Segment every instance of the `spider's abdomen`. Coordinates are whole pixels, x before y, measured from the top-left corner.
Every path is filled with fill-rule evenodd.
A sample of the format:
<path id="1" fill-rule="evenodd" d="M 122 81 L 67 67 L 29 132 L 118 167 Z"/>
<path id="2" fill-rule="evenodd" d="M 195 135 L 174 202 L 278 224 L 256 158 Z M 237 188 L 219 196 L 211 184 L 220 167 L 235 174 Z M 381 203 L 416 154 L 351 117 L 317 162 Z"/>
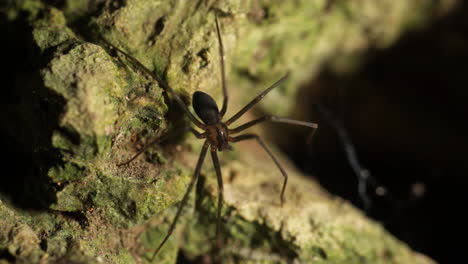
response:
<path id="1" fill-rule="evenodd" d="M 197 91 L 193 94 L 192 103 L 193 107 L 196 113 L 205 124 L 210 125 L 215 124 L 219 122 L 219 110 L 217 105 L 213 98 L 209 95 L 203 92 Z"/>

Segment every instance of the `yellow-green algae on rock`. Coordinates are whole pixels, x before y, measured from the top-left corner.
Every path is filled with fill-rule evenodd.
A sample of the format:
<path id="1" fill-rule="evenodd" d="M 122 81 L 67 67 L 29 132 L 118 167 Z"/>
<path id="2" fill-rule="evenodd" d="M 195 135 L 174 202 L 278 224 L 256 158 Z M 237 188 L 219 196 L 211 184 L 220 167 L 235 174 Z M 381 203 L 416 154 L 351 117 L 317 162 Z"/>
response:
<path id="1" fill-rule="evenodd" d="M 427 20 L 437 5 L 428 0 L 408 1 L 336 1 L 330 6 L 328 1 L 269 1 L 239 0 L 165 1 L 147 0 L 105 1 L 67 0 L 57 7 L 39 1 L 21 0 L 11 3 L 2 10 L 12 22 L 23 18 L 31 25 L 30 40 L 37 53 L 40 85 L 29 87 L 35 100 L 57 105 L 59 119 L 47 143 L 38 143 L 33 147 L 57 150 L 60 155 L 53 165 L 43 170 L 55 200 L 38 212 L 15 207 L 7 197 L 0 196 L 0 250 L 3 263 L 146 263 L 167 230 L 194 168 L 201 142 L 188 137 L 173 140 L 165 147 L 156 145 L 128 166 L 116 166 L 137 152 L 136 146 L 175 131 L 171 126 L 183 122 L 173 102 L 165 98 L 162 88 L 128 61 L 103 45 L 99 36 L 127 51 L 162 78 L 188 102 L 194 90 L 202 90 L 221 100 L 219 56 L 214 26 L 214 11 L 218 12 L 225 47 L 229 90 L 236 103 L 246 102 L 286 72 L 292 73 L 287 84 L 271 92 L 268 103 L 261 106 L 271 113 L 286 116 L 291 107 L 298 84 L 313 77 L 324 63 L 333 63 L 338 67 L 351 67 L 359 63 L 359 54 L 369 46 L 383 48 L 391 44 L 404 31 Z M 221 155 L 226 188 L 223 224 L 224 245 L 219 254 L 225 263 L 433 263 L 430 259 L 412 251 L 346 202 L 329 195 L 289 166 L 290 180 L 287 190 L 287 204 L 283 207 L 278 206 L 281 177 L 262 151 L 248 147 Z M 175 232 L 153 263 L 174 263 L 180 248 L 189 259 L 206 254 L 214 247 L 216 184 L 211 162 L 207 157 L 197 192 L 192 197 Z M 232 105 L 228 115 L 240 107 Z"/>

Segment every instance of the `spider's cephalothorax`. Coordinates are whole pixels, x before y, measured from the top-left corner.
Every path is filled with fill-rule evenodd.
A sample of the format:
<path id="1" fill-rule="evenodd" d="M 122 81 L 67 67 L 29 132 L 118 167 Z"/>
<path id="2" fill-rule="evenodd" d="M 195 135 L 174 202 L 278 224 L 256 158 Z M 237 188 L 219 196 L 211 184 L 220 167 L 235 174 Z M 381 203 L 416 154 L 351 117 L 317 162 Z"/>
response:
<path id="1" fill-rule="evenodd" d="M 206 125 L 206 131 L 204 134 L 211 146 L 216 146 L 219 151 L 230 149 L 233 149 L 229 144 L 229 130 L 225 124 L 221 122 L 221 116 L 218 107 L 216 103 L 211 96 L 203 92 L 198 91 L 193 94 L 192 105 L 196 113 L 200 118 Z"/>
<path id="2" fill-rule="evenodd" d="M 246 140 L 256 140 L 271 158 L 283 176 L 283 183 L 280 196 L 282 205 L 284 202 L 284 195 L 288 177 L 287 173 L 263 141 L 258 135 L 249 133 L 232 137 L 231 135 L 238 133 L 261 122 L 268 121 L 298 125 L 316 129 L 317 125 L 312 123 L 294 120 L 271 115 L 267 115 L 251 121 L 232 129 L 227 127 L 233 123 L 248 111 L 261 100 L 263 99 L 265 95 L 285 81 L 288 76 L 284 76 L 261 93 L 239 111 L 226 121 L 222 121 L 223 117 L 226 112 L 228 103 L 228 94 L 225 77 L 224 56 L 224 51 L 217 18 L 215 18 L 216 30 L 219 46 L 221 73 L 221 80 L 224 98 L 221 110 L 219 110 L 217 105 L 213 98 L 207 94 L 199 91 L 193 94 L 193 107 L 197 115 L 202 121 L 195 117 L 182 100 L 168 84 L 130 55 L 107 42 L 108 45 L 120 52 L 147 74 L 151 76 L 166 92 L 170 93 L 193 124 L 205 132 L 200 133 L 194 127 L 189 130 L 198 138 L 205 139 L 195 170 L 194 174 L 179 206 L 175 217 L 171 224 L 168 232 L 153 254 L 151 261 L 170 237 L 181 214 L 183 207 L 187 203 L 189 195 L 195 184 L 200 174 L 201 168 L 209 147 L 210 150 L 218 182 L 218 201 L 216 231 L 217 238 L 220 230 L 220 218 L 223 199 L 223 181 L 217 151 L 231 149 L 229 143 L 233 143 Z M 146 150 L 152 141 L 129 160 L 118 165 L 124 165 L 129 163 Z"/>

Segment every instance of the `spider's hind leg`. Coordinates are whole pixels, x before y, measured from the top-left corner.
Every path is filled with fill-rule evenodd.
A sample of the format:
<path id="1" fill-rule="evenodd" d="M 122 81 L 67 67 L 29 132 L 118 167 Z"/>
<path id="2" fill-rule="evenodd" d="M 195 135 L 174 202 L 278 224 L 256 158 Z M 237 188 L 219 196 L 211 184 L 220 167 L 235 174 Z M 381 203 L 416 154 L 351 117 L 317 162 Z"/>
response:
<path id="1" fill-rule="evenodd" d="M 283 184 L 281 191 L 280 197 L 281 201 L 281 205 L 283 205 L 285 201 L 285 199 L 284 194 L 288 179 L 288 176 L 286 172 L 282 166 L 267 146 L 262 139 L 258 135 L 254 134 L 245 134 L 236 137 L 232 137 L 231 140 L 233 143 L 245 140 L 248 140 L 255 139 L 259 144 L 267 153 L 276 165 L 280 171 L 284 179 Z"/>

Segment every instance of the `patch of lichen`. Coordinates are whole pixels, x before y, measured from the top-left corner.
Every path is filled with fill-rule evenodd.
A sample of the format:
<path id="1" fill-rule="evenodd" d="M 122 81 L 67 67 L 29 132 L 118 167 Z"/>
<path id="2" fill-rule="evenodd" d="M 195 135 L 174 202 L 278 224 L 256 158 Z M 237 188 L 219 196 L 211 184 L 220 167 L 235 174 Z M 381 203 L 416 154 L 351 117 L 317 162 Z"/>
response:
<path id="1" fill-rule="evenodd" d="M 49 206 L 53 210 L 82 216 L 85 222 L 89 222 L 87 212 L 95 208 L 102 212 L 101 221 L 114 227 L 109 232 L 117 232 L 117 228 L 125 228 L 147 219 L 178 198 L 161 195 L 162 190 L 174 188 L 174 193 L 181 193 L 182 181 L 176 179 L 172 174 L 180 175 L 180 169 L 168 169 L 162 174 L 152 174 L 147 172 L 142 178 L 134 179 L 119 176 L 122 169 L 115 167 L 115 158 L 121 148 L 115 148 L 114 139 L 118 135 L 117 147 L 124 142 L 129 140 L 131 135 L 142 131 L 155 132 L 166 127 L 164 118 L 167 108 L 163 102 L 162 91 L 155 83 L 151 82 L 117 59 L 112 58 L 103 48 L 91 43 L 83 42 L 67 25 L 67 20 L 61 11 L 52 7 L 40 5 L 35 12 L 42 14 L 36 19 L 31 19 L 33 41 L 43 55 L 46 63 L 41 72 L 44 87 L 63 98 L 65 102 L 59 121 L 58 128 L 52 135 L 52 145 L 62 153 L 61 163 L 49 169 L 48 176 L 56 186 L 56 201 Z M 71 232 L 68 238 L 61 236 L 47 236 L 47 254 L 41 250 L 42 256 L 50 255 L 52 259 L 62 258 L 69 254 L 69 259 L 74 259 L 80 254 L 66 251 L 68 240 L 78 244 L 77 252 L 84 250 L 79 247 L 80 242 L 77 238 L 87 231 L 79 225 L 75 232 Z M 83 242 L 90 248 L 100 247 L 97 243 L 106 242 L 86 235 Z M 27 216 L 35 222 L 44 224 L 45 219 L 35 219 L 35 216 Z M 37 257 L 28 257 L 31 263 L 37 263 Z M 58 225 L 49 218 L 49 225 Z M 22 258 L 18 254 L 12 253 L 16 258 Z M 70 228 L 62 225 L 63 230 Z M 163 156 L 158 154 L 163 161 Z"/>
<path id="2" fill-rule="evenodd" d="M 227 246 L 222 253 L 222 258 L 231 259 L 231 263 L 237 263 L 233 261 L 237 258 L 246 258 L 246 249 L 250 249 L 256 254 L 270 256 L 270 261 L 266 263 L 286 263 L 294 260 L 298 260 L 298 254 L 302 251 L 294 245 L 291 241 L 285 240 L 281 233 L 270 228 L 260 221 L 256 221 L 252 222 L 242 218 L 237 215 L 231 215 L 227 223 L 229 230 L 226 234 L 228 237 L 227 241 L 230 246 Z M 265 260 L 269 259 L 265 256 Z"/>
<path id="3" fill-rule="evenodd" d="M 70 221 L 63 215 L 46 212 L 37 212 L 24 210 L 14 207 L 6 202 L 0 196 L 0 250 L 3 256 L 9 255 L 14 261 L 11 263 L 70 263 L 79 259 L 81 261 L 72 263 L 100 263 L 93 257 L 88 255 L 79 248 L 79 242 L 75 240 L 80 231 L 79 225 L 74 221 Z"/>
<path id="4" fill-rule="evenodd" d="M 54 182 L 59 183 L 68 182 L 78 180 L 82 178 L 84 173 L 84 170 L 75 164 L 71 163 L 66 163 L 62 166 L 58 165 L 54 167 L 50 168 L 49 172 L 48 173 L 49 176 Z"/>
<path id="5" fill-rule="evenodd" d="M 38 262 L 41 257 L 42 253 L 39 246 L 39 240 L 37 236 L 34 232 L 29 226 L 25 224 L 17 223 L 9 227 L 9 238 L 2 238 L 4 246 L 7 250 L 10 255 L 16 255 L 17 259 L 22 260 L 32 260 Z"/>
<path id="6" fill-rule="evenodd" d="M 41 1 L 33 0 L 18 0 L 16 1 L 8 1 L 8 3 L 3 4 L 0 8 L 0 12 L 4 14 L 8 21 L 13 21 L 19 19 L 20 15 L 26 15 L 26 19 L 33 21 L 40 13 L 44 9 L 44 5 Z"/>
<path id="7" fill-rule="evenodd" d="M 109 5 L 109 3 L 104 0 L 66 0 L 61 2 L 60 8 L 64 14 L 67 18 L 68 24 L 74 27 L 79 27 L 81 23 L 86 23 L 90 16 L 96 13 L 105 5 Z"/>
<path id="8" fill-rule="evenodd" d="M 157 221 L 153 220 L 151 225 L 148 225 L 144 232 L 140 236 L 138 241 L 145 250 L 142 253 L 142 257 L 149 259 L 152 257 L 154 251 L 158 247 L 162 240 L 168 232 L 170 226 L 170 222 L 175 215 L 176 211 L 176 206 L 171 207 L 173 208 L 168 208 L 165 212 L 166 217 Z M 177 258 L 177 253 L 179 249 L 180 245 L 183 240 L 181 238 L 182 228 L 187 221 L 187 215 L 183 215 L 177 229 L 174 232 L 172 236 L 158 254 L 155 259 L 156 263 L 168 264 L 175 263 Z"/>
<path id="9" fill-rule="evenodd" d="M 383 230 L 378 227 L 374 229 L 358 230 L 344 228 L 339 230 L 334 228 L 328 230 L 324 233 L 314 242 L 301 249 L 301 255 L 299 256 L 301 260 L 314 260 L 318 263 L 409 263 L 413 263 L 415 258 L 406 247 L 402 247 L 400 242 L 393 238 L 384 234 Z M 376 236 L 381 239 L 379 243 L 375 243 Z"/>
<path id="10" fill-rule="evenodd" d="M 54 8 L 47 9 L 43 9 L 41 12 L 41 18 L 35 20 L 34 23 L 33 36 L 35 43 L 42 52 L 50 48 L 58 46 L 58 45 L 70 42 L 77 42 L 76 36 L 74 32 L 66 26 L 66 19 L 62 12 Z"/>
<path id="11" fill-rule="evenodd" d="M 203 1 L 199 2 L 193 1 L 182 2 L 176 1 L 150 1 L 140 0 L 124 6 L 116 10 L 112 9 L 105 10 L 93 21 L 92 26 L 106 39 L 115 45 L 125 49 L 150 69 L 167 81 L 172 88 L 184 97 L 189 98 L 194 90 L 200 89 L 213 95 L 218 99 L 221 91 L 217 40 L 214 31 L 214 14 L 211 9 L 216 1 Z"/>

